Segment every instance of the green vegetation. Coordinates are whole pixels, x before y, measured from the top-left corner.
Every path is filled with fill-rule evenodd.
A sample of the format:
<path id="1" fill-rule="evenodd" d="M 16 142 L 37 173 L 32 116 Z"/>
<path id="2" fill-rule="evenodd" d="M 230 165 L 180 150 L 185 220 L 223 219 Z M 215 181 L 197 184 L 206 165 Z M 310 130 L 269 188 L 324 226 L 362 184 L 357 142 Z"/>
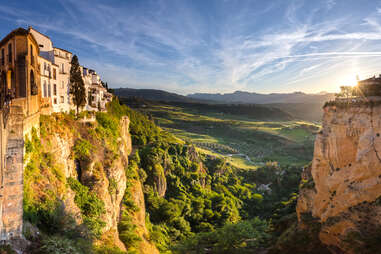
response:
<path id="1" fill-rule="evenodd" d="M 84 223 L 89 229 L 92 235 L 90 236 L 99 237 L 102 233 L 102 229 L 105 225 L 105 223 L 99 219 L 102 213 L 104 213 L 104 203 L 93 193 L 89 192 L 88 187 L 84 186 L 78 181 L 72 178 L 68 178 L 68 183 L 71 189 L 75 192 L 75 196 L 74 200 L 76 204 L 81 210 L 83 217 Z"/>
<path id="2" fill-rule="evenodd" d="M 313 123 L 302 121 L 289 121 L 269 120 L 265 121 L 247 117 L 241 114 L 235 115 L 221 111 L 218 113 L 212 112 L 207 108 L 203 111 L 203 107 L 190 103 L 182 103 L 160 104 L 151 102 L 149 103 L 144 102 L 144 106 L 133 104 L 142 112 L 154 118 L 156 123 L 169 132 L 184 140 L 195 144 L 199 147 L 219 154 L 225 157 L 229 154 L 242 154 L 249 157 L 246 161 L 246 167 L 253 168 L 253 164 L 260 165 L 268 161 L 276 161 L 283 165 L 294 164 L 300 166 L 308 163 L 312 158 L 314 134 L 320 127 Z M 121 100 L 127 104 L 132 102 L 126 99 Z M 231 158 L 233 165 L 236 158 Z"/>
<path id="3" fill-rule="evenodd" d="M 234 163 L 229 162 L 228 158 L 216 153 L 197 148 L 189 143 L 180 142 L 170 134 L 156 127 L 150 118 L 135 111 L 133 115 L 127 109 L 131 122 L 130 133 L 140 133 L 140 139 L 133 139 L 133 144 L 139 147 L 130 159 L 130 164 L 138 174 L 144 186 L 147 215 L 147 226 L 150 230 L 151 238 L 162 253 L 176 252 L 181 253 L 202 253 L 202 248 L 211 249 L 212 253 L 230 253 L 250 251 L 266 247 L 270 242 L 271 235 L 279 233 L 271 231 L 270 220 L 281 221 L 288 216 L 290 220 L 295 221 L 295 207 L 300 177 L 300 168 L 295 166 L 281 166 L 276 163 L 270 163 L 248 167 L 236 167 Z M 290 139 L 298 140 L 299 136 L 305 134 L 304 130 L 315 129 L 308 124 L 294 133 L 291 128 L 293 124 L 303 126 L 297 123 L 287 123 L 287 128 L 273 130 L 282 123 L 255 123 L 263 128 L 269 128 Z M 189 115 L 181 112 L 174 112 L 180 117 L 185 117 L 188 121 L 209 122 L 209 117 Z M 206 137 L 210 141 L 215 140 L 212 136 L 192 133 L 193 137 L 201 139 Z M 270 191 L 259 188 L 261 184 L 270 184 Z M 140 131 L 146 124 L 153 133 Z M 283 230 L 288 222 L 284 222 L 283 227 L 276 230 Z M 219 123 L 225 121 L 220 119 L 212 119 Z M 235 237 L 230 236 L 234 231 Z M 149 141 L 142 144 L 142 140 Z"/>
<path id="4" fill-rule="evenodd" d="M 0 253 L 5 254 L 17 254 L 17 252 L 13 250 L 11 246 L 9 245 L 0 245 Z"/>
<path id="5" fill-rule="evenodd" d="M 50 116 L 41 116 L 39 136 L 37 130 L 33 130 L 30 136 L 25 136 L 25 159 L 27 164 L 24 171 L 24 220 L 37 227 L 41 233 L 37 235 L 30 229 L 26 230 L 25 234 L 34 244 L 31 248 L 31 253 L 90 253 L 99 254 L 103 253 L 116 254 L 124 253 L 115 244 L 114 240 L 106 239 L 104 229 L 105 223 L 101 218 L 105 212 L 105 206 L 97 193 L 97 187 L 106 177 L 106 170 L 111 167 L 118 157 L 118 139 L 120 135 L 119 115 L 100 113 L 96 115 L 96 122 L 84 125 L 71 114 L 57 114 Z M 59 134 L 63 139 L 72 138 L 74 142 L 71 158 L 77 162 L 78 179 L 66 178 L 63 166 L 52 151 L 52 142 L 56 142 L 53 136 Z M 65 209 L 67 196 L 73 194 L 75 203 L 80 211 L 80 218 L 75 217 Z M 113 195 L 118 191 L 118 184 L 114 178 L 110 177 L 107 190 Z M 89 169 L 91 163 L 91 172 Z"/>
<path id="6" fill-rule="evenodd" d="M 257 218 L 251 219 L 253 220 L 239 222 L 235 224 L 228 224 L 223 227 L 211 232 L 199 233 L 180 244 L 175 247 L 175 253 L 229 253 L 253 253 L 252 250 L 264 246 L 272 236 L 268 233 L 269 229 L 269 225 L 264 221 Z"/>
<path id="7" fill-rule="evenodd" d="M 135 181 L 139 181 L 139 177 L 137 171 L 136 163 L 130 162 L 127 169 L 126 168 L 127 184 L 126 189 L 122 204 L 122 213 L 120 221 L 118 225 L 119 236 L 121 240 L 125 245 L 128 249 L 128 253 L 133 253 L 138 251 L 138 245 L 142 239 L 139 236 L 137 232 L 137 226 L 133 223 L 131 218 L 133 217 L 135 213 L 139 211 L 139 209 L 132 198 L 132 190 L 131 188 Z"/>
<path id="8" fill-rule="evenodd" d="M 73 150 L 77 159 L 84 160 L 88 159 L 90 157 L 91 153 L 94 148 L 89 141 L 82 139 L 78 139 L 75 144 L 73 148 Z"/>
<path id="9" fill-rule="evenodd" d="M 78 58 L 75 54 L 72 58 L 71 62 L 70 77 L 70 93 L 72 97 L 73 102 L 76 107 L 77 115 L 79 114 L 79 109 L 85 105 L 86 103 L 86 91 L 83 79 L 82 80 L 81 68 L 79 63 Z"/>
<path id="10" fill-rule="evenodd" d="M 41 117 L 40 137 L 35 129 L 25 142 L 26 158 L 27 165 L 24 172 L 24 219 L 41 230 L 41 235 L 25 234 L 37 244 L 34 248 L 34 253 L 56 252 L 118 254 L 124 253 L 114 244 L 112 232 L 103 232 L 104 223 L 101 218 L 106 206 L 97 194 L 97 185 L 107 183 L 105 192 L 114 196 L 118 191 L 118 180 L 108 175 L 108 171 L 119 158 L 120 137 L 123 132 L 118 124 L 126 114 L 130 121 L 130 131 L 134 148 L 127 164 L 123 164 L 127 178 L 126 189 L 121 207 L 121 216 L 118 226 L 119 239 L 125 244 L 128 253 L 138 253 L 142 240 L 153 242 L 162 253 L 202 253 L 207 249 L 212 253 L 248 253 L 266 248 L 286 229 L 295 221 L 295 207 L 300 177 L 300 164 L 308 158 L 298 150 L 308 146 L 305 136 L 311 137 L 317 126 L 303 122 L 256 122 L 245 120 L 224 119 L 210 116 L 195 115 L 170 106 L 165 113 L 163 108 L 155 108 L 162 114 L 168 114 L 168 118 L 157 118 L 159 122 L 165 120 L 168 125 L 182 126 L 177 129 L 170 127 L 162 129 L 155 124 L 152 118 L 121 104 L 117 99 L 107 105 L 108 113 L 96 113 L 96 122 L 81 124 L 72 114 L 61 114 Z M 74 142 L 71 158 L 78 162 L 77 168 L 78 178 L 66 178 L 62 168 L 51 152 L 52 135 L 58 134 L 64 136 L 71 135 Z M 140 210 L 135 202 L 136 186 L 141 186 L 144 193 L 146 213 L 146 224 L 149 234 L 140 231 L 135 219 Z M 76 220 L 65 212 L 63 203 L 69 190 L 74 196 L 74 201 L 80 211 L 81 221 Z M 299 153 L 283 151 L 294 146 Z M 280 159 L 284 163 L 269 162 L 270 158 Z M 193 140 L 198 140 L 199 148 L 192 144 Z M 269 146 L 275 149 L 266 152 Z M 292 154 L 291 159 L 287 159 L 288 153 Z M 263 150 L 262 157 L 257 154 Z M 286 162 L 295 163 L 290 166 Z M 185 141 L 180 138 L 183 134 Z M 252 152 L 253 147 L 258 150 Z"/>

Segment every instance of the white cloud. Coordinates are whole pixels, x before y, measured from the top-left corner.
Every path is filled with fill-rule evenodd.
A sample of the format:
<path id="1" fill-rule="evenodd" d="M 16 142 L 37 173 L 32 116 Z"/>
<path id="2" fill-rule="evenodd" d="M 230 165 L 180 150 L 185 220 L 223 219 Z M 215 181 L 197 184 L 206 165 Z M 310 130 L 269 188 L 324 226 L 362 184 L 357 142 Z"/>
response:
<path id="1" fill-rule="evenodd" d="M 326 68 L 328 61 L 333 67 L 340 59 L 381 57 L 381 47 L 375 47 L 362 51 L 364 43 L 381 41 L 381 26 L 375 8 L 373 14 L 352 20 L 353 16 L 325 20 L 321 10 L 334 8 L 336 2 L 331 0 L 323 1 L 324 5 L 314 8 L 309 8 L 304 1 L 293 1 L 286 7 L 284 1 L 274 1 L 257 11 L 250 8 L 251 1 L 245 2 L 245 8 L 234 9 L 235 1 L 225 3 L 229 8 L 220 3 L 216 8 L 217 14 L 210 13 L 202 15 L 200 10 L 187 1 L 154 1 L 131 8 L 124 2 L 119 6 L 113 6 L 94 1 L 59 0 L 64 10 L 53 17 L 41 15 L 32 10 L 25 11 L 10 7 L 0 8 L 0 12 L 23 25 L 32 25 L 47 33 L 59 33 L 69 38 L 73 38 L 71 45 L 78 45 L 82 47 L 87 44 L 101 53 L 83 61 L 87 64 L 96 66 L 102 74 L 116 86 L 130 84 L 171 89 L 173 91 L 205 92 L 218 91 L 228 92 L 233 90 L 256 89 L 253 84 L 275 80 L 278 76 L 278 82 L 288 83 L 305 75 L 311 76 L 312 72 Z M 348 29 L 348 23 L 362 21 L 361 29 Z M 280 17 L 272 17 L 272 11 L 276 12 L 287 7 Z M 271 23 L 272 18 L 277 19 L 278 23 L 266 27 L 266 22 Z"/>

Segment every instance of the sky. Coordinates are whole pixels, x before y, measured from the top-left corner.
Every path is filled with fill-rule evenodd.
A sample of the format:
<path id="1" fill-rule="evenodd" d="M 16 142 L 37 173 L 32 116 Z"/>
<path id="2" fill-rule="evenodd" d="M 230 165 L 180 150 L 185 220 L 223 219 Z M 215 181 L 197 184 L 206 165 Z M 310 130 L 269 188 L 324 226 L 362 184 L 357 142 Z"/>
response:
<path id="1" fill-rule="evenodd" d="M 302 91 L 308 93 L 315 93 L 323 91 L 334 92 L 342 85 L 355 85 L 357 75 L 361 80 L 381 73 L 381 1 L 351 0 L 308 0 L 304 1 L 280 0 L 130 0 L 0 0 L 0 38 L 4 37 L 15 28 L 31 26 L 50 37 L 56 47 L 67 49 L 77 55 L 81 64 L 97 71 L 110 87 L 117 88 L 121 87 L 161 89 L 182 94 L 203 92 L 214 93 L 228 93 L 236 90 L 263 93 Z"/>

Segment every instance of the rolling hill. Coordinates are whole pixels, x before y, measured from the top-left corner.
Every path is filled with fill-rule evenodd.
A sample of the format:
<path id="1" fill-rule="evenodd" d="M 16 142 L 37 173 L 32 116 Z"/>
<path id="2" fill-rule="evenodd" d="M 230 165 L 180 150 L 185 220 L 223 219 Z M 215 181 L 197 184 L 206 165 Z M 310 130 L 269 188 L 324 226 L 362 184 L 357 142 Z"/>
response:
<path id="1" fill-rule="evenodd" d="M 191 94 L 186 97 L 199 100 L 208 100 L 221 102 L 228 103 L 252 103 L 259 104 L 282 103 L 318 103 L 322 104 L 326 101 L 332 100 L 334 97 L 334 93 L 326 93 L 308 94 L 300 92 L 288 93 L 277 93 L 265 94 L 253 93 L 241 91 L 236 91 L 233 93 L 227 93 L 223 94 L 217 93 L 218 94 L 202 93 L 197 93 Z"/>

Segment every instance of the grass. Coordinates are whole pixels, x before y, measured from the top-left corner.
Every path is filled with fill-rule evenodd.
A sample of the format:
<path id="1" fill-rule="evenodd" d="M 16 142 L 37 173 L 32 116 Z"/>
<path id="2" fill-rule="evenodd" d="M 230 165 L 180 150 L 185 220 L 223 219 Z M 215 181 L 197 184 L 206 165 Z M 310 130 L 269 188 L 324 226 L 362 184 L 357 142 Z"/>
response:
<path id="1" fill-rule="evenodd" d="M 213 113 L 200 113 L 190 108 L 177 106 L 161 105 L 150 105 L 139 109 L 146 113 L 152 115 L 156 123 L 164 129 L 181 139 L 195 144 L 204 150 L 219 156 L 224 156 L 229 163 L 240 168 L 249 169 L 253 169 L 267 161 L 277 161 L 281 164 L 286 164 L 303 165 L 307 163 L 312 159 L 313 151 L 313 143 L 315 135 L 320 126 L 314 123 L 303 121 L 257 121 L 241 116 Z M 250 160 L 245 159 L 246 154 Z M 243 154 L 241 156 L 233 154 Z"/>

